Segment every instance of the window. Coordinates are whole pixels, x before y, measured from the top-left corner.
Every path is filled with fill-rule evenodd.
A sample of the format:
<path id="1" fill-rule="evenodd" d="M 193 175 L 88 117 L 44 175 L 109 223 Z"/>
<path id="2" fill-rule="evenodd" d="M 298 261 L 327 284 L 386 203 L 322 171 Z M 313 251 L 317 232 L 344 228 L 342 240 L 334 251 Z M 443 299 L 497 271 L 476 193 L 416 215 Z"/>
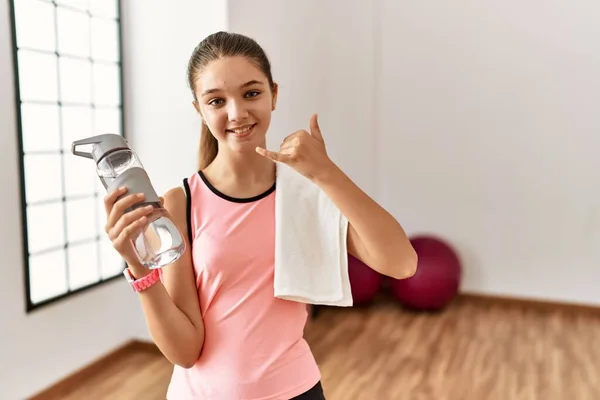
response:
<path id="1" fill-rule="evenodd" d="M 103 202 L 105 191 L 96 174 L 93 160 L 73 156 L 70 144 L 75 140 L 103 133 L 123 134 L 120 4 L 119 0 L 11 0 L 18 129 L 21 163 L 20 167 L 27 312 L 118 277 L 124 267 L 124 262 L 113 248 L 104 231 L 105 217 Z"/>

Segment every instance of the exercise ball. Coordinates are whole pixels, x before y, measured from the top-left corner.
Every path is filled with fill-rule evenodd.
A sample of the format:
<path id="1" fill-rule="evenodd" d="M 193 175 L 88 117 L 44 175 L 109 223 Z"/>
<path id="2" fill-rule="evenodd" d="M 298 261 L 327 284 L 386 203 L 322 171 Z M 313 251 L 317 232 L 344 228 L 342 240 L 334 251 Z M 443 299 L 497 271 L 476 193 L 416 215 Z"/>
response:
<path id="1" fill-rule="evenodd" d="M 462 274 L 462 267 L 458 256 L 452 247 L 442 239 L 430 236 L 419 236 L 411 239 L 411 243 L 418 256 L 417 270 L 413 276 L 407 279 L 391 280 L 390 287 L 392 294 L 399 302 L 409 308 L 423 311 L 428 310 L 432 311 L 442 309 L 449 304 L 458 293 Z"/>
<path id="2" fill-rule="evenodd" d="M 380 273 L 374 270 L 355 257 L 348 253 L 348 270 L 352 296 L 354 305 L 365 305 L 372 302 L 380 289 L 383 277 Z"/>

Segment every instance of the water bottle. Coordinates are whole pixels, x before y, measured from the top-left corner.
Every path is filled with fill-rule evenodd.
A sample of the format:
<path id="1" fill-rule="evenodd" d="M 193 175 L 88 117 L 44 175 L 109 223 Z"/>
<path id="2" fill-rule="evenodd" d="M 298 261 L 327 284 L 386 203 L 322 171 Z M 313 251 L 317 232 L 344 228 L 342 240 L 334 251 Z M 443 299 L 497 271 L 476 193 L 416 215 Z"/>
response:
<path id="1" fill-rule="evenodd" d="M 126 213 L 147 205 L 154 205 L 154 210 L 148 217 L 148 222 L 140 234 L 134 241 L 134 246 L 141 264 L 145 267 L 151 269 L 160 268 L 177 260 L 185 250 L 185 243 L 178 228 L 168 217 L 165 210 L 160 204 L 160 199 L 155 191 L 147 174 L 136 153 L 132 151 L 127 142 L 122 136 L 115 134 L 102 134 L 73 142 L 71 149 L 74 155 L 92 159 L 96 162 L 96 171 L 106 191 L 111 192 L 122 186 L 127 187 L 128 191 L 118 198 L 132 194 L 145 193 L 145 201 L 136 204 L 125 211 Z M 79 150 L 79 146 L 91 145 L 91 151 L 87 152 Z"/>

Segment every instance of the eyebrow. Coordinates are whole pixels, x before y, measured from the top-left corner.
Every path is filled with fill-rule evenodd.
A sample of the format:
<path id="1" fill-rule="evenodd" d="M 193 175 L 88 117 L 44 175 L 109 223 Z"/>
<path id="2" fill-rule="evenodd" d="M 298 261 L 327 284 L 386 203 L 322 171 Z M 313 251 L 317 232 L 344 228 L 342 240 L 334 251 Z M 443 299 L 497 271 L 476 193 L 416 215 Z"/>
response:
<path id="1" fill-rule="evenodd" d="M 264 85 L 264 82 L 256 80 L 251 80 L 241 85 L 240 88 L 243 88 L 254 85 Z M 218 92 L 222 89 L 219 88 L 211 88 L 213 89 L 208 89 L 202 92 L 201 96 L 203 96 L 217 92 Z"/>

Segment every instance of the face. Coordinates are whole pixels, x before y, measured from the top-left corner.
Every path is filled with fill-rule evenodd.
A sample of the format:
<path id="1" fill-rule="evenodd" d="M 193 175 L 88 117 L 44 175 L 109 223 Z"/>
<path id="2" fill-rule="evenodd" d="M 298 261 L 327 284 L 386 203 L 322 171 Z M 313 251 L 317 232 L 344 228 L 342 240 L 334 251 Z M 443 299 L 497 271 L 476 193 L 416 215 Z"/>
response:
<path id="1" fill-rule="evenodd" d="M 195 90 L 197 101 L 194 105 L 212 133 L 222 146 L 224 144 L 230 149 L 237 152 L 250 151 L 254 152 L 256 146 L 263 146 L 266 140 L 266 135 L 271 119 L 271 114 L 275 107 L 276 97 L 276 91 L 271 91 L 267 78 L 262 71 L 245 57 L 232 57 L 216 60 L 208 64 L 195 79 Z"/>

